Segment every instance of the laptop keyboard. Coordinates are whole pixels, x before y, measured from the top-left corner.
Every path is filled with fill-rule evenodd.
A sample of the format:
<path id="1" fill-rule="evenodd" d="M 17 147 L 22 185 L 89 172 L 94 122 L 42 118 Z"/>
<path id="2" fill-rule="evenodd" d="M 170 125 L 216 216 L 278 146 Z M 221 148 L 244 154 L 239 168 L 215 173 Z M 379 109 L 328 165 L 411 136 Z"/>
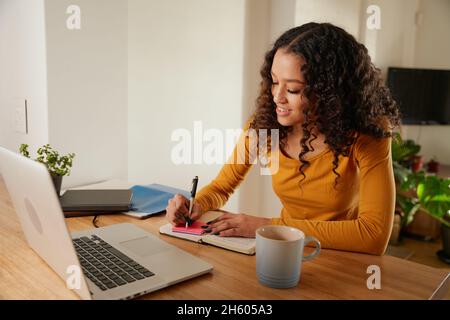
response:
<path id="1" fill-rule="evenodd" d="M 84 237 L 72 239 L 83 270 L 84 274 L 102 290 L 102 291 L 125 285 L 132 282 L 153 276 L 154 274 L 118 250 L 113 247 L 96 235 L 89 237 Z"/>

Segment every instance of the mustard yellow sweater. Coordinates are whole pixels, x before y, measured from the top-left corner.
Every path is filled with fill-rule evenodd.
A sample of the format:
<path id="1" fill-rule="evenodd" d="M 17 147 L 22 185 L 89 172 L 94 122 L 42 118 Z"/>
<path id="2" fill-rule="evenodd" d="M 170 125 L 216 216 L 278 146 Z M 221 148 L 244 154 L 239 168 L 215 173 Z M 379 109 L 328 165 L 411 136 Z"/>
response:
<path id="1" fill-rule="evenodd" d="M 299 173 L 300 161 L 292 158 L 277 148 L 272 151 L 279 161 L 279 169 L 272 177 L 272 185 L 283 206 L 280 217 L 271 219 L 272 224 L 293 226 L 301 230 L 307 235 L 311 235 L 319 239 L 323 248 L 360 252 L 380 255 L 384 253 L 390 236 L 393 222 L 395 201 L 395 188 L 390 150 L 390 139 L 377 139 L 362 134 L 352 147 L 349 157 L 340 157 L 337 170 L 341 176 L 336 187 L 334 188 L 335 175 L 332 170 L 333 152 L 328 149 L 309 159 L 310 165 L 304 171 L 306 178 L 298 185 L 303 176 Z M 247 163 L 242 164 L 226 163 L 215 179 L 198 192 L 196 200 L 205 211 L 221 208 L 242 181 L 253 164 Z M 241 150 L 245 150 L 247 158 L 249 153 L 248 138 L 242 136 L 235 148 L 232 156 L 235 160 Z M 245 143 L 245 148 L 240 150 L 240 143 Z M 245 130 L 249 128 L 247 123 Z"/>

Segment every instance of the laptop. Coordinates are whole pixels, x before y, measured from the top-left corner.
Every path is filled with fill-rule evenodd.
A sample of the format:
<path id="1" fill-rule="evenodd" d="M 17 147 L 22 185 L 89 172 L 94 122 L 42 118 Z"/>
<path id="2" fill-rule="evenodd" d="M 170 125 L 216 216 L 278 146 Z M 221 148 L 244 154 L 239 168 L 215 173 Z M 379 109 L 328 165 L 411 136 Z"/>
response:
<path id="1" fill-rule="evenodd" d="M 70 234 L 65 223 L 64 216 L 49 174 L 44 165 L 0 147 L 0 172 L 5 182 L 29 246 L 64 280 L 68 289 L 73 290 L 83 299 L 130 299 L 210 272 L 213 268 L 210 264 L 161 240 L 148 232 L 129 223 L 125 223 L 87 230 Z"/>

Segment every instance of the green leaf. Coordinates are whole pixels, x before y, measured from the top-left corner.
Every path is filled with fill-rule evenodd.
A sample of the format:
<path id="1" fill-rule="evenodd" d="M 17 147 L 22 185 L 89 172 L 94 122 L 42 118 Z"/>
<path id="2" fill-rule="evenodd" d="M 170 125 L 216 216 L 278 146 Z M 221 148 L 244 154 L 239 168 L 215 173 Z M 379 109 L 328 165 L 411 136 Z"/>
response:
<path id="1" fill-rule="evenodd" d="M 72 166 L 72 160 L 75 156 L 75 153 L 70 153 L 64 156 L 60 156 L 59 152 L 53 149 L 48 143 L 37 149 L 37 157 L 35 160 L 45 165 L 47 169 L 51 174 L 58 175 L 62 176 L 70 174 L 70 169 Z M 28 149 L 27 151 L 28 145 L 22 144 L 18 150 L 25 156 L 29 156 Z"/>
<path id="2" fill-rule="evenodd" d="M 29 148 L 28 144 L 21 144 L 19 148 L 19 153 L 28 158 L 30 158 L 30 153 L 29 155 L 28 146 Z"/>
<path id="3" fill-rule="evenodd" d="M 412 140 L 403 141 L 400 134 L 397 132 L 393 133 L 392 144 L 391 142 L 392 157 L 393 161 L 401 162 L 410 158 L 420 152 L 421 146 L 417 144 Z"/>

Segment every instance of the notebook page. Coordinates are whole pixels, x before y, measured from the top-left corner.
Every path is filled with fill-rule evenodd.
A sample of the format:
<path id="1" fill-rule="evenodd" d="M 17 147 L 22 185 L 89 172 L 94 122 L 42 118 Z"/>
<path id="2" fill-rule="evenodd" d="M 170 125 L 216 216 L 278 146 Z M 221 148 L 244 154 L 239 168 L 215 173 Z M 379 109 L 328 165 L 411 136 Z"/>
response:
<path id="1" fill-rule="evenodd" d="M 255 254 L 256 241 L 254 238 L 232 237 L 224 237 L 212 235 L 204 235 L 203 238 L 203 242 L 212 244 L 232 250 L 237 251 L 248 254 Z"/>

